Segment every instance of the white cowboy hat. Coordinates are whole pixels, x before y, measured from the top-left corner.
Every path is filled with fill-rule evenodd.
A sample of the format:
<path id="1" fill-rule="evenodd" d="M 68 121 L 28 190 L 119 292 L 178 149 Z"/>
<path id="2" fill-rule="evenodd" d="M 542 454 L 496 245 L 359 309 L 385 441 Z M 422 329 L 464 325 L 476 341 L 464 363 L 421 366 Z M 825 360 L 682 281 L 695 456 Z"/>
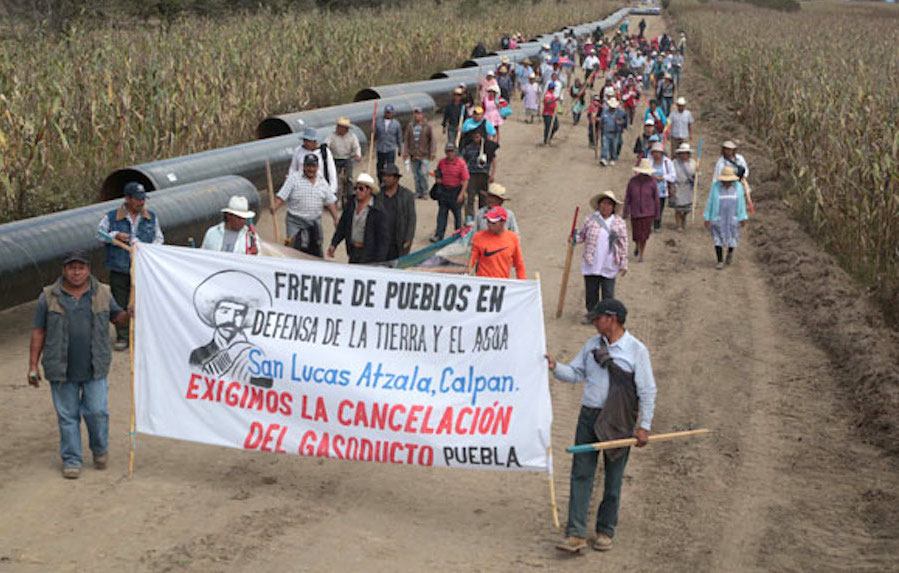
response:
<path id="1" fill-rule="evenodd" d="M 646 175 L 651 175 L 655 173 L 655 170 L 652 166 L 651 160 L 648 158 L 642 158 L 637 166 L 634 167 L 633 170 L 638 173 Z"/>
<path id="2" fill-rule="evenodd" d="M 729 166 L 725 166 L 717 178 L 718 181 L 725 181 L 723 182 L 731 181 L 731 182 L 740 180 L 736 174 L 733 168 Z"/>
<path id="3" fill-rule="evenodd" d="M 500 93 L 501 89 L 498 85 L 494 84 L 487 88 L 487 91 L 495 92 L 496 93 Z"/>
<path id="4" fill-rule="evenodd" d="M 728 149 L 733 149 L 733 150 L 737 149 L 737 144 L 730 140 L 728 140 L 723 143 L 722 142 L 722 147 Z"/>
<path id="5" fill-rule="evenodd" d="M 612 97 L 607 102 L 608 106 L 613 109 L 617 108 L 619 104 L 618 100 L 616 98 Z"/>
<path id="6" fill-rule="evenodd" d="M 364 185 L 368 187 L 373 195 L 377 195 L 380 190 L 377 184 L 373 178 L 369 174 L 365 173 L 360 173 L 356 179 L 355 184 Z"/>
<path id="7" fill-rule="evenodd" d="M 664 153 L 664 145 L 660 142 L 656 142 L 651 145 L 650 151 L 652 152 L 656 152 L 656 151 Z"/>
<path id="8" fill-rule="evenodd" d="M 616 199 L 614 192 L 610 190 L 606 190 L 596 195 L 590 199 L 590 205 L 594 210 L 598 210 L 600 204 L 603 199 L 610 199 L 615 205 L 619 205 L 620 201 Z"/>
<path id="9" fill-rule="evenodd" d="M 244 219 L 248 219 L 255 216 L 255 212 L 249 210 L 249 206 L 247 198 L 240 196 L 232 196 L 229 200 L 228 206 L 220 210 L 224 213 L 229 213 Z"/>
<path id="10" fill-rule="evenodd" d="M 687 103 L 686 99 L 683 97 L 679 97 L 676 102 L 677 105 L 686 105 Z"/>
<path id="11" fill-rule="evenodd" d="M 684 142 L 679 145 L 675 152 L 676 153 L 692 153 L 692 150 L 689 144 L 690 143 Z"/>
<path id="12" fill-rule="evenodd" d="M 495 196 L 505 201 L 510 199 L 506 195 L 507 192 L 505 186 L 495 183 L 491 183 L 488 188 L 487 194 Z"/>
<path id="13" fill-rule="evenodd" d="M 339 126 L 348 127 L 348 129 L 351 125 L 351 123 L 349 119 L 345 117 L 341 117 L 337 119 L 336 124 Z"/>

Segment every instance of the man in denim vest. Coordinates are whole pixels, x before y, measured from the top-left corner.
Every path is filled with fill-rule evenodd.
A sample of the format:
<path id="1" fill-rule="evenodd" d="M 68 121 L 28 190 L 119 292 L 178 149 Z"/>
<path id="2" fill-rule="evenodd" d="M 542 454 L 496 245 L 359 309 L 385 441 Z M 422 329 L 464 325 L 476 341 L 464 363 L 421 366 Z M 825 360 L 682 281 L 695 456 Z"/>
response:
<path id="1" fill-rule="evenodd" d="M 128 324 L 128 316 L 113 298 L 109 287 L 92 276 L 89 258 L 85 251 L 74 251 L 64 258 L 61 277 L 41 291 L 35 314 L 31 336 L 28 381 L 34 388 L 39 386 L 38 360 L 41 359 L 45 377 L 49 380 L 60 431 L 60 452 L 63 463 L 63 477 L 70 479 L 79 478 L 82 464 L 80 418 L 84 418 L 88 430 L 95 468 L 106 469 L 108 461 L 108 441 L 107 376 L 111 360 L 111 352 L 108 321 L 123 326 Z"/>
<path id="2" fill-rule="evenodd" d="M 106 237 L 110 236 L 127 245 L 131 245 L 138 242 L 158 244 L 162 244 L 164 239 L 157 217 L 153 212 L 145 208 L 146 193 L 142 183 L 130 182 L 124 186 L 124 204 L 117 209 L 108 212 L 99 223 L 100 241 L 106 244 L 106 265 L 109 270 L 109 283 L 113 296 L 120 307 L 128 307 L 131 286 L 130 269 L 130 253 L 125 249 L 116 245 Z M 120 351 L 128 348 L 128 335 L 127 328 L 119 326 L 117 330 L 117 340 L 114 347 Z"/>

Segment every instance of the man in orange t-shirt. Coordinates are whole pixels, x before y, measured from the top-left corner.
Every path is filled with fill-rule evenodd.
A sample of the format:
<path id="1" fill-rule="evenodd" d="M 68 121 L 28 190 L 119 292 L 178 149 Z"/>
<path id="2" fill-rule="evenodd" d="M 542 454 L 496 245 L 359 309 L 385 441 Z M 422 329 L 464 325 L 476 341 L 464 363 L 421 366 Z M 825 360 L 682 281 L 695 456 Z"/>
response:
<path id="1" fill-rule="evenodd" d="M 526 279 L 526 272 L 518 235 L 514 232 L 505 229 L 507 214 L 505 209 L 500 206 L 495 206 L 488 211 L 486 215 L 488 229 L 475 234 L 471 242 L 472 254 L 469 267 L 475 269 L 476 276 L 496 278 L 509 278 L 511 267 L 515 266 L 517 279 Z"/>

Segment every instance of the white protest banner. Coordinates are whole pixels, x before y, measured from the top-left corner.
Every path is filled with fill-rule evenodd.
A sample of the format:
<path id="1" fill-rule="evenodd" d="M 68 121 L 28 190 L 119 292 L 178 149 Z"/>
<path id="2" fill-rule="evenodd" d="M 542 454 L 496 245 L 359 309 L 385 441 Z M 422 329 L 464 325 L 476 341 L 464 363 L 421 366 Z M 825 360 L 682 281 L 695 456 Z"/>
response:
<path id="1" fill-rule="evenodd" d="M 141 244 L 135 254 L 136 331 L 135 336 L 135 376 L 136 430 L 142 433 L 245 449 L 334 458 L 426 466 L 514 470 L 549 470 L 551 403 L 544 357 L 545 340 L 539 283 L 402 271 L 393 269 L 227 254 L 184 248 Z"/>

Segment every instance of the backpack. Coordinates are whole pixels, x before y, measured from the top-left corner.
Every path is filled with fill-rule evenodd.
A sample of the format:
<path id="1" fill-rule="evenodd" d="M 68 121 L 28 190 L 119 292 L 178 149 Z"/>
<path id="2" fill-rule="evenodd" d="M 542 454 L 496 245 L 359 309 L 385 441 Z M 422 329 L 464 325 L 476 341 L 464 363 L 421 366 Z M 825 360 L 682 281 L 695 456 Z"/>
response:
<path id="1" fill-rule="evenodd" d="M 322 143 L 319 147 L 321 154 L 322 161 L 323 167 L 323 175 L 326 181 L 330 184 L 330 174 L 328 168 L 328 155 L 329 151 L 327 143 Z"/>

